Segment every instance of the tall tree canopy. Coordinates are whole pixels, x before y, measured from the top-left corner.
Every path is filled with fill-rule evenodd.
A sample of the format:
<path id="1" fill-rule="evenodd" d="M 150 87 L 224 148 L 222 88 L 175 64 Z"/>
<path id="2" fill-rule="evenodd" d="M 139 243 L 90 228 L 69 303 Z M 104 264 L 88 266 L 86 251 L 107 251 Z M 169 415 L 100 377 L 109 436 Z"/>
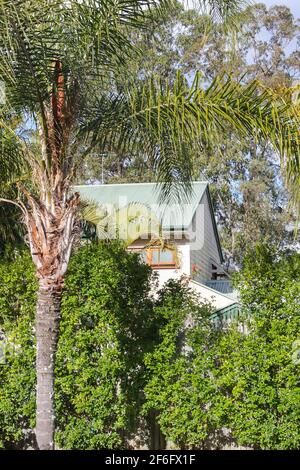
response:
<path id="1" fill-rule="evenodd" d="M 131 36 L 143 53 L 130 62 L 131 72 L 139 79 L 148 77 L 153 74 L 174 80 L 179 69 L 190 81 L 197 70 L 201 71 L 204 83 L 209 83 L 218 73 L 241 78 L 244 83 L 256 78 L 264 85 L 280 93 L 287 87 L 295 84 L 295 77 L 300 77 L 300 57 L 297 47 L 300 37 L 299 24 L 286 6 L 277 6 L 268 8 L 263 4 L 254 4 L 246 8 L 242 15 L 243 29 L 228 36 L 221 25 L 212 27 L 210 17 L 194 10 L 186 10 L 178 3 L 176 11 L 172 11 L 167 22 L 161 21 L 158 26 L 139 32 L 133 32 Z M 206 148 L 192 150 L 193 176 L 210 182 L 226 260 L 228 266 L 242 262 L 245 245 L 253 247 L 259 241 L 276 243 L 279 247 L 292 242 L 296 211 L 289 204 L 297 192 L 297 183 L 288 194 L 284 182 L 284 167 L 268 142 L 257 142 L 247 139 L 242 142 L 232 138 L 232 130 L 220 133 Z M 97 181 L 104 168 L 104 182 L 126 182 L 153 181 L 155 177 L 151 160 L 145 162 L 143 153 L 112 150 L 100 158 L 96 151 L 88 157 L 88 163 L 77 175 L 78 182 Z"/>

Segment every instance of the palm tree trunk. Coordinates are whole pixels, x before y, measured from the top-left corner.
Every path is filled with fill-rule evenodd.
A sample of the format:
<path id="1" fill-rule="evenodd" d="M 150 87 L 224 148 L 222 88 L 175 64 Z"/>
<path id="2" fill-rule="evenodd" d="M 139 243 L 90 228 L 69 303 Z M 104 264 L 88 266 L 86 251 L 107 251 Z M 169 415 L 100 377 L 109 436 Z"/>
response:
<path id="1" fill-rule="evenodd" d="M 54 369 L 55 355 L 57 348 L 60 314 L 61 292 L 62 282 L 57 282 L 52 279 L 43 278 L 39 280 L 39 285 L 36 316 L 36 331 L 37 347 L 36 368 L 37 372 L 36 417 L 36 436 L 39 450 L 54 450 L 54 429 L 55 425 L 54 402 Z"/>
<path id="2" fill-rule="evenodd" d="M 41 202 L 36 200 L 26 189 L 24 193 L 32 210 L 25 209 L 25 220 L 28 232 L 28 240 L 33 261 L 36 267 L 36 272 L 39 283 L 36 313 L 36 342 L 37 346 L 36 363 L 37 384 L 36 397 L 36 437 L 39 450 L 54 450 L 55 415 L 54 410 L 54 372 L 55 358 L 59 333 L 60 311 L 61 298 L 63 282 L 70 258 L 72 247 L 76 238 L 80 234 L 76 216 L 80 194 L 76 193 L 67 198 L 66 193 L 66 187 L 58 185 L 57 194 L 52 190 L 50 202 L 46 197 L 49 192 L 45 191 L 45 200 Z"/>

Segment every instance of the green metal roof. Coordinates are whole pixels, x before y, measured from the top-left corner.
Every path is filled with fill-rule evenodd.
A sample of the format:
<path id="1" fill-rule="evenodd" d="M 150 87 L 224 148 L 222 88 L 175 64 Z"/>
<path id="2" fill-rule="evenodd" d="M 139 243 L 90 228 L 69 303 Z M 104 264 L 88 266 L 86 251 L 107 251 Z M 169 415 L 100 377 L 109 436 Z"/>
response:
<path id="1" fill-rule="evenodd" d="M 85 185 L 74 186 L 73 190 L 78 191 L 83 199 L 95 202 L 105 206 L 112 205 L 119 208 L 125 207 L 130 203 L 138 202 L 147 205 L 154 212 L 161 222 L 163 230 L 181 230 L 186 229 L 190 226 L 194 214 L 208 186 L 207 182 L 196 181 L 192 185 L 193 190 L 188 203 L 161 204 L 159 200 L 159 193 L 157 184 L 153 183 L 121 184 Z"/>

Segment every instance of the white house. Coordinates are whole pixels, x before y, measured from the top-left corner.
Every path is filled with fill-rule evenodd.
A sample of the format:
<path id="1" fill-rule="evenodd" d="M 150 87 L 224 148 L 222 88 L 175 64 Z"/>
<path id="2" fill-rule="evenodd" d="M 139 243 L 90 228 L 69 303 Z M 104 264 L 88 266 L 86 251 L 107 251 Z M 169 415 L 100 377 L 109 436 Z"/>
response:
<path id="1" fill-rule="evenodd" d="M 147 263 L 158 273 L 160 286 L 170 278 L 179 278 L 184 275 L 188 277 L 190 286 L 204 298 L 212 302 L 217 312 L 235 309 L 237 299 L 222 268 L 223 258 L 222 251 L 210 195 L 209 187 L 207 182 L 197 181 L 192 184 L 193 191 L 188 201 L 183 197 L 186 202 L 165 205 L 160 203 L 157 185 L 153 183 L 127 184 L 87 185 L 77 186 L 73 188 L 80 193 L 82 198 L 99 204 L 106 207 L 110 211 L 112 207 L 116 209 L 123 208 L 133 203 L 139 203 L 147 206 L 159 221 L 162 231 L 162 237 L 166 244 L 163 248 L 157 245 L 149 245 L 149 240 L 153 235 L 151 225 L 146 233 L 140 234 L 139 238 L 128 247 L 129 250 L 139 251 Z"/>

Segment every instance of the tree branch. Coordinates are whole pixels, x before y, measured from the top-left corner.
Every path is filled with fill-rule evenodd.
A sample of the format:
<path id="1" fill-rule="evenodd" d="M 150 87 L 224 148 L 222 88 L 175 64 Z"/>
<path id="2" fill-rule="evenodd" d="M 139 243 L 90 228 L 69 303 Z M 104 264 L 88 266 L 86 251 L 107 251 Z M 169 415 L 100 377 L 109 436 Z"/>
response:
<path id="1" fill-rule="evenodd" d="M 25 216 L 27 212 L 27 210 L 26 212 L 25 206 L 24 206 L 17 202 L 9 199 L 4 198 L 0 198 L 0 202 L 3 202 L 11 204 L 16 206 L 21 209 L 22 212 Z"/>

